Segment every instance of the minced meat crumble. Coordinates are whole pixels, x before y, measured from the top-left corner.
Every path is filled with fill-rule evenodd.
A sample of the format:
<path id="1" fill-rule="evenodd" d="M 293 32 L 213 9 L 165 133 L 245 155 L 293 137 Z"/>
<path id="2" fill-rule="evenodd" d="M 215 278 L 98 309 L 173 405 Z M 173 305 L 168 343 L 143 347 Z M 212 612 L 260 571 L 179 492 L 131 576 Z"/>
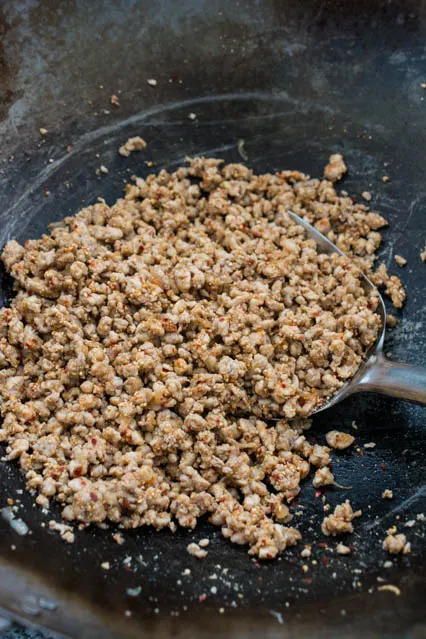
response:
<path id="1" fill-rule="evenodd" d="M 312 464 L 321 470 L 331 463 L 328 447 L 307 442 L 303 432 L 310 426 L 306 418 L 354 374 L 380 328 L 376 293 L 365 294 L 360 268 L 370 276 L 385 219 L 346 197 L 338 197 L 332 183 L 346 171 L 342 157 L 332 156 L 323 180 L 313 180 L 294 170 L 258 176 L 241 164 L 222 165 L 219 160 L 198 158 L 173 173 L 162 171 L 127 186 L 125 197 L 110 207 L 102 201 L 69 218 L 39 240 L 28 240 L 23 247 L 13 240 L 4 247 L 3 260 L 19 291 L 10 308 L 0 310 L 1 440 L 6 442 L 8 459 L 19 459 L 29 489 L 39 492 L 39 502 L 46 508 L 52 498 L 61 503 L 64 520 L 99 523 L 109 520 L 129 529 L 140 526 L 195 528 L 198 518 L 207 513 L 231 542 L 250 545 L 250 553 L 270 559 L 302 537 L 290 523 L 289 503 L 297 496 Z M 313 224 L 353 258 L 319 253 L 314 242 L 286 213 L 290 208 Z M 351 532 L 355 516 L 348 501 L 323 521 L 323 533 Z M 403 287 L 381 270 L 379 278 L 400 304 Z M 332 473 L 315 471 L 318 485 L 328 484 Z M 271 416 L 280 420 L 272 424 L 263 421 Z"/>

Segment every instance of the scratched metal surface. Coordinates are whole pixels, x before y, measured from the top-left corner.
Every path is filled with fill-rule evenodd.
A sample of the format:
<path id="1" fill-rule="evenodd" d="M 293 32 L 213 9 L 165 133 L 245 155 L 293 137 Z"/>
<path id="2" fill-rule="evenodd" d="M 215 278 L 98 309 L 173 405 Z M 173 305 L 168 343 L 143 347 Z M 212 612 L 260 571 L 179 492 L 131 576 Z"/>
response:
<path id="1" fill-rule="evenodd" d="M 426 75 L 425 53 L 426 13 L 422 2 L 301 3 L 275 0 L 233 3 L 184 1 L 65 3 L 31 1 L 3 3 L 0 27 L 0 133 L 2 138 L 0 176 L 0 245 L 10 238 L 38 237 L 48 225 L 101 196 L 110 202 L 120 195 L 124 182 L 132 173 L 147 174 L 146 160 L 153 161 L 155 170 L 179 165 L 187 155 L 204 153 L 239 162 L 237 141 L 243 139 L 249 165 L 260 172 L 294 167 L 318 176 L 331 152 L 344 152 L 350 172 L 341 185 L 355 198 L 366 189 L 373 193 L 372 205 L 390 220 L 381 255 L 392 271 L 402 275 L 409 296 L 398 327 L 388 336 L 385 349 L 397 360 L 425 364 L 426 268 L 418 256 L 426 238 L 424 150 L 426 146 Z M 339 456 L 334 466 L 337 481 L 352 490 L 332 489 L 325 494 L 332 505 L 348 498 L 365 512 L 350 541 L 356 549 L 350 558 L 337 557 L 333 540 L 327 550 L 318 545 L 322 503 L 307 484 L 294 513 L 317 562 L 304 574 L 298 548 L 261 567 L 250 562 L 245 549 L 231 545 L 204 521 L 194 532 L 157 533 L 147 530 L 126 533 L 126 543 L 119 547 L 110 539 L 113 529 L 80 531 L 74 546 L 67 546 L 42 526 L 60 511 L 44 516 L 25 493 L 19 515 L 30 526 L 31 534 L 20 538 L 0 520 L 0 609 L 25 622 L 40 624 L 71 636 L 137 636 L 142 631 L 155 635 L 246 636 L 367 636 L 420 637 L 426 634 L 424 606 L 426 591 L 424 526 L 415 517 L 426 510 L 425 409 L 372 395 L 354 398 L 315 418 L 312 434 L 320 441 L 331 426 L 349 430 L 355 420 L 359 446 L 374 440 L 376 448 Z M 396 558 L 387 569 L 381 543 L 387 526 L 417 521 L 407 532 L 413 548 L 411 556 Z M 17 467 L 0 463 L 0 507 L 24 485 Z M 149 142 L 147 151 L 124 160 L 116 154 L 120 142 L 138 133 Z M 201 563 L 185 553 L 187 543 L 205 536 L 210 538 L 209 556 Z M 377 591 L 378 578 L 401 587 L 401 596 Z M 1 273 L 1 294 L 6 304 L 10 294 L 10 281 Z M 392 259 L 397 252 L 408 258 L 408 265 L 400 271 Z M 380 499 L 385 487 L 394 489 L 394 501 Z M 108 101 L 112 93 L 119 94 L 121 106 L 115 109 Z M 102 164 L 108 167 L 109 175 L 98 177 L 94 171 Z M 126 589 L 142 586 L 138 597 L 130 597 Z M 149 87 L 147 78 L 157 78 L 157 88 Z M 101 570 L 101 562 L 110 561 L 110 571 Z M 41 138 L 38 127 L 48 128 L 48 134 Z"/>

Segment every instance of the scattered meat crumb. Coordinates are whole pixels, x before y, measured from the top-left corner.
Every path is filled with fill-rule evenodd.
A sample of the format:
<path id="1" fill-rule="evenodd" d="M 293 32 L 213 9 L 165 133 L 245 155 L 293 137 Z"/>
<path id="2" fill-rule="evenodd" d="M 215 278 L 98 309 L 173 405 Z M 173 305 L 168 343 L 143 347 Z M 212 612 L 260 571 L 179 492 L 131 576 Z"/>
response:
<path id="1" fill-rule="evenodd" d="M 192 555 L 200 559 L 206 557 L 208 553 L 208 551 L 207 551 L 202 548 L 196 543 L 192 542 L 187 547 L 187 552 Z"/>
<path id="2" fill-rule="evenodd" d="M 402 256 L 397 254 L 396 256 L 395 254 L 395 262 L 396 262 L 398 266 L 403 267 L 407 264 L 407 260 L 403 257 Z"/>
<path id="3" fill-rule="evenodd" d="M 101 563 L 101 568 L 104 570 L 109 570 L 110 568 L 111 567 L 109 562 L 107 561 Z"/>
<path id="4" fill-rule="evenodd" d="M 329 161 L 324 170 L 324 177 L 331 182 L 335 182 L 341 179 L 347 171 L 346 165 L 341 154 L 334 154 L 330 156 Z"/>
<path id="5" fill-rule="evenodd" d="M 125 540 L 122 534 L 120 533 L 114 533 L 112 537 L 115 542 L 119 545 L 121 545 L 125 543 Z"/>
<path id="6" fill-rule="evenodd" d="M 320 468 L 316 470 L 313 480 L 313 485 L 316 489 L 322 486 L 330 485 L 334 483 L 334 476 L 327 465 L 326 467 Z"/>
<path id="7" fill-rule="evenodd" d="M 417 520 L 422 522 L 425 521 L 426 517 L 424 513 L 418 513 L 416 516 L 416 518 Z"/>
<path id="8" fill-rule="evenodd" d="M 53 531 L 58 532 L 63 540 L 68 543 L 73 543 L 75 540 L 75 535 L 72 529 L 69 525 L 51 520 L 49 523 L 49 528 Z"/>
<path id="9" fill-rule="evenodd" d="M 402 533 L 396 534 L 392 533 L 388 534 L 383 543 L 383 549 L 392 554 L 407 554 L 411 552 L 411 544 L 407 540 L 405 534 Z M 394 528 L 389 530 L 394 530 Z"/>
<path id="10" fill-rule="evenodd" d="M 423 251 L 420 252 L 420 256 L 423 262 L 426 262 L 426 244 L 425 242 L 425 246 L 423 250 Z"/>
<path id="11" fill-rule="evenodd" d="M 371 193 L 367 191 L 363 191 L 365 192 L 362 192 L 362 197 L 367 201 L 371 201 L 372 197 Z"/>
<path id="12" fill-rule="evenodd" d="M 397 322 L 397 320 L 395 316 L 389 313 L 386 316 L 386 325 L 391 328 L 396 326 Z"/>
<path id="13" fill-rule="evenodd" d="M 136 151 L 140 151 L 146 148 L 147 144 L 145 140 L 139 136 L 137 136 L 128 139 L 119 149 L 119 154 L 124 157 L 128 157 L 131 153 Z"/>
<path id="14" fill-rule="evenodd" d="M 367 449 L 374 449 L 376 447 L 376 443 L 374 442 L 368 442 L 364 444 L 364 448 Z"/>
<path id="15" fill-rule="evenodd" d="M 101 165 L 99 169 L 100 173 L 107 174 L 109 172 L 108 168 L 103 165 Z"/>
<path id="16" fill-rule="evenodd" d="M 341 555 L 347 555 L 351 553 L 351 548 L 341 543 L 339 543 L 336 548 L 336 552 Z"/>
<path id="17" fill-rule="evenodd" d="M 355 440 L 353 436 L 347 433 L 342 432 L 335 430 L 329 431 L 326 435 L 326 439 L 327 443 L 331 448 L 341 450 L 345 449 L 352 445 Z"/>
<path id="18" fill-rule="evenodd" d="M 385 183 L 391 182 L 390 181 L 390 177 L 386 175 L 382 177 L 382 181 Z"/>
<path id="19" fill-rule="evenodd" d="M 114 94 L 113 94 L 110 99 L 110 103 L 114 106 L 120 106 L 120 102 L 118 96 Z"/>
<path id="20" fill-rule="evenodd" d="M 152 78 L 151 78 L 147 80 L 147 82 L 150 86 L 154 87 L 158 84 L 156 79 Z"/>
<path id="21" fill-rule="evenodd" d="M 385 489 L 382 493 L 382 498 L 385 499 L 393 499 L 393 491 L 390 489 Z"/>
<path id="22" fill-rule="evenodd" d="M 199 546 L 203 548 L 207 547 L 210 544 L 209 539 L 205 538 L 202 538 L 198 543 Z"/>
<path id="23" fill-rule="evenodd" d="M 334 513 L 324 518 L 321 528 L 322 532 L 327 536 L 331 535 L 335 536 L 336 535 L 353 532 L 353 527 L 352 523 L 353 519 L 361 516 L 362 511 L 358 510 L 354 512 L 348 499 L 343 504 L 337 505 L 334 510 Z"/>
<path id="24" fill-rule="evenodd" d="M 46 128 L 42 127 L 39 130 L 40 134 L 43 135 L 47 135 L 48 131 Z"/>
<path id="25" fill-rule="evenodd" d="M 311 546 L 305 546 L 305 548 L 300 553 L 302 558 L 308 558 L 312 556 Z"/>

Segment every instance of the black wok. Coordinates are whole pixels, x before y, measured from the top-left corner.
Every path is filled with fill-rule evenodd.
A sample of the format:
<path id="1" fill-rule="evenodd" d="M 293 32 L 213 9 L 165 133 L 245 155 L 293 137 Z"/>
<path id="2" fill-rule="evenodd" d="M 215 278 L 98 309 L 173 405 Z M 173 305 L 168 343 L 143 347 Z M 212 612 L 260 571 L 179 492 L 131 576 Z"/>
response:
<path id="1" fill-rule="evenodd" d="M 372 205 L 390 220 L 381 257 L 396 272 L 393 257 L 398 252 L 409 260 L 402 274 L 409 296 L 398 327 L 389 335 L 385 348 L 398 360 L 425 364 L 426 269 L 419 254 L 426 238 L 425 150 L 426 146 L 426 4 L 420 0 L 355 2 L 272 0 L 231 2 L 195 0 L 64 1 L 2 2 L 0 29 L 0 131 L 2 140 L 0 174 L 0 241 L 38 237 L 52 223 L 103 196 L 109 203 L 119 196 L 129 175 L 178 166 L 187 154 L 208 154 L 239 162 L 246 152 L 248 164 L 260 172 L 294 167 L 318 177 L 330 153 L 343 152 L 350 170 L 342 185 L 356 199 L 364 189 L 374 193 Z M 75 544 L 66 546 L 44 523 L 61 517 L 58 507 L 44 515 L 29 495 L 16 493 L 25 485 L 18 467 L 0 462 L 0 507 L 10 498 L 22 500 L 19 514 L 31 531 L 22 538 L 0 519 L 0 608 L 12 617 L 75 637 L 171 636 L 288 637 L 426 637 L 425 524 L 415 518 L 426 510 L 425 409 L 372 395 L 353 398 L 315 417 L 311 435 L 320 440 L 331 426 L 349 430 L 355 420 L 361 453 L 340 455 L 335 464 L 336 481 L 352 490 L 331 489 L 329 500 L 333 505 L 348 498 L 364 512 L 350 541 L 356 549 L 348 559 L 336 555 L 334 540 L 325 549 L 318 531 L 324 504 L 308 483 L 293 511 L 317 562 L 304 574 L 299 546 L 271 563 L 253 563 L 245 549 L 230 544 L 205 521 L 195 531 L 161 532 L 142 530 L 127 532 L 122 547 L 112 541 L 113 530 L 88 529 L 78 532 Z M 394 559 L 388 568 L 381 544 L 386 528 L 397 522 L 402 531 L 412 519 L 417 523 L 407 530 L 413 554 Z M 147 152 L 124 159 L 117 154 L 119 144 L 137 133 L 149 141 Z M 207 536 L 211 539 L 208 557 L 200 562 L 186 553 L 187 543 Z M 0 292 L 6 304 L 12 293 L 10 279 L 2 271 Z M 385 582 L 399 587 L 401 595 L 376 589 Z M 380 493 L 388 487 L 394 490 L 393 501 L 382 500 Z M 119 95 L 120 107 L 109 104 L 112 93 Z M 107 175 L 95 174 L 101 163 L 110 169 Z M 364 449 L 363 444 L 373 441 L 377 447 Z M 149 78 L 158 80 L 155 88 L 146 83 Z"/>

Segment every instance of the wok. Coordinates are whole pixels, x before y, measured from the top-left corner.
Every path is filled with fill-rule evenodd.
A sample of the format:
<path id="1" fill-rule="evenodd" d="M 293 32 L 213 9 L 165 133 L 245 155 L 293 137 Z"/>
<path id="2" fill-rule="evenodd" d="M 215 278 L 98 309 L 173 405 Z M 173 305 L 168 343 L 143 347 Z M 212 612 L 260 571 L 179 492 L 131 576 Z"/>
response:
<path id="1" fill-rule="evenodd" d="M 426 146 L 426 4 L 420 0 L 351 2 L 274 0 L 227 2 L 220 0 L 68 1 L 2 2 L 0 28 L 0 124 L 1 140 L 0 195 L 0 242 L 39 237 L 50 224 L 103 196 L 109 203 L 119 197 L 129 176 L 180 165 L 186 155 L 205 154 L 246 162 L 258 172 L 295 168 L 319 177 L 330 153 L 343 152 L 350 171 L 341 186 L 357 199 L 365 189 L 373 192 L 372 206 L 388 218 L 381 258 L 402 277 L 409 294 L 398 325 L 387 337 L 385 348 L 396 360 L 425 364 L 426 267 L 419 258 L 426 236 L 425 150 Z M 293 512 L 317 563 L 303 573 L 300 544 L 270 563 L 252 562 L 245 549 L 231 544 L 204 520 L 195 531 L 157 532 L 146 529 L 125 532 L 123 546 L 112 541 L 113 528 L 80 530 L 74 545 L 67 545 L 46 525 L 50 519 L 61 520 L 59 507 L 45 514 L 22 489 L 25 482 L 17 466 L 0 462 L 0 507 L 7 506 L 7 498 L 20 499 L 19 517 L 29 526 L 29 534 L 19 537 L 5 520 L 0 519 L 0 609 L 10 617 L 73 637 L 192 636 L 205 637 L 421 637 L 426 636 L 425 524 L 416 518 L 426 510 L 425 462 L 426 436 L 424 409 L 393 399 L 369 394 L 354 397 L 315 416 L 310 436 L 320 441 L 329 428 L 349 430 L 355 421 L 358 452 L 338 455 L 333 467 L 338 483 L 351 489 L 334 488 L 326 493 L 332 506 L 347 498 L 364 512 L 350 541 L 355 549 L 349 558 L 335 554 L 336 541 L 326 541 L 318 531 L 323 514 L 323 502 L 308 481 Z M 396 522 L 412 543 L 412 554 L 389 560 L 380 546 L 386 529 Z M 131 135 L 142 135 L 149 143 L 146 151 L 123 160 L 116 150 Z M 185 551 L 189 541 L 210 538 L 209 556 L 200 562 Z M 1 302 L 7 304 L 12 294 L 10 279 L 1 271 Z M 399 272 L 392 257 L 398 252 L 409 260 L 404 270 Z M 383 584 L 396 585 L 401 593 L 377 590 Z M 393 501 L 381 499 L 385 488 L 394 490 Z M 112 93 L 119 97 L 120 107 L 109 104 Z M 110 173 L 95 173 L 102 163 Z"/>

